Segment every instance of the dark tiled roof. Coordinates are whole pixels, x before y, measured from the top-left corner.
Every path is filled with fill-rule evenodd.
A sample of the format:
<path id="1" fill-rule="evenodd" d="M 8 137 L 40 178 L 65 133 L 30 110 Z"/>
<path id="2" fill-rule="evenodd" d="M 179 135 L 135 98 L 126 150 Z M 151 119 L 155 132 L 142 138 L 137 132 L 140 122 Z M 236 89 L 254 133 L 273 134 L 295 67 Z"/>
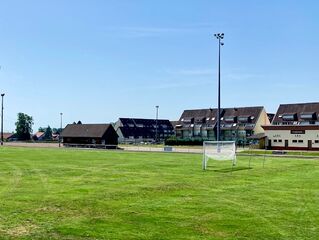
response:
<path id="1" fill-rule="evenodd" d="M 231 124 L 237 122 L 238 118 L 242 117 L 246 117 L 249 121 L 250 128 L 246 130 L 253 129 L 264 107 L 260 106 L 254 107 L 245 107 L 225 108 L 221 109 L 221 116 L 224 120 L 221 120 L 222 129 L 235 129 L 239 126 Z M 189 120 L 196 124 L 196 120 L 203 120 L 202 124 L 214 126 L 217 122 L 218 109 L 214 108 L 215 109 L 205 109 L 185 110 L 180 118 L 179 123 L 184 128 L 190 124 Z"/>
<path id="2" fill-rule="evenodd" d="M 184 110 L 179 120 L 179 124 L 183 124 L 184 121 L 203 122 L 213 125 L 216 123 L 217 109 L 196 109 L 192 110 Z M 206 120 L 209 119 L 208 121 Z"/>
<path id="3" fill-rule="evenodd" d="M 119 127 L 122 133 L 125 138 L 130 138 L 128 137 L 133 136 L 136 138 L 140 137 L 147 138 L 155 138 L 156 132 L 156 122 L 157 124 L 157 130 L 158 136 L 162 135 L 163 134 L 169 135 L 173 134 L 174 128 L 169 120 L 161 119 L 155 120 L 157 119 L 151 119 L 129 118 L 120 118 L 119 120 L 122 124 L 123 125 Z"/>
<path id="4" fill-rule="evenodd" d="M 175 126 L 179 124 L 179 121 L 170 121 L 172 126 L 173 126 L 174 129 L 175 127 Z"/>
<path id="5" fill-rule="evenodd" d="M 250 119 L 250 123 L 255 124 L 259 117 L 263 109 L 263 107 L 262 106 L 258 106 L 256 107 L 244 107 L 226 108 L 224 109 L 225 111 L 222 117 L 224 118 L 224 120 L 221 122 L 225 121 L 225 119 L 225 118 L 230 117 L 254 117 Z"/>
<path id="6" fill-rule="evenodd" d="M 270 122 L 270 124 L 273 120 L 275 116 L 275 114 L 273 113 L 267 113 L 268 118 Z"/>
<path id="7" fill-rule="evenodd" d="M 317 117 L 319 113 L 319 102 L 314 102 L 316 103 L 307 103 L 287 104 L 282 104 L 280 105 L 274 118 L 272 123 L 282 123 L 283 121 L 283 119 L 279 117 L 280 115 L 289 114 L 297 114 L 297 121 L 300 120 L 300 114 L 303 113 L 316 113 Z"/>
<path id="8" fill-rule="evenodd" d="M 76 137 L 99 138 L 103 137 L 103 136 L 108 129 L 109 127 L 113 127 L 109 124 L 68 124 L 63 130 L 61 136 L 64 137 Z"/>

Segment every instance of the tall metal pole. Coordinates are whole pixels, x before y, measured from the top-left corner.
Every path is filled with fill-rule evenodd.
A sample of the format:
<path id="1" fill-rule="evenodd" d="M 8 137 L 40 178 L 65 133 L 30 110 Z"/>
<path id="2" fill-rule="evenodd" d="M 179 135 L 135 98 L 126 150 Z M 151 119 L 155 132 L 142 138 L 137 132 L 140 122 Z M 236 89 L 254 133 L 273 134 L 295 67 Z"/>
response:
<path id="1" fill-rule="evenodd" d="M 4 138 L 3 135 L 3 108 L 4 110 L 3 103 L 3 98 L 5 95 L 3 92 L 1 95 L 2 100 L 1 109 L 1 145 L 3 145 Z"/>
<path id="2" fill-rule="evenodd" d="M 156 122 L 155 137 L 155 141 L 157 144 L 158 140 L 158 111 L 159 107 L 157 104 L 156 109 Z"/>
<path id="3" fill-rule="evenodd" d="M 217 141 L 220 141 L 221 137 L 221 83 L 220 78 L 221 74 L 220 67 L 221 51 L 220 49 L 223 44 L 224 46 L 224 43 L 220 40 L 224 38 L 224 33 L 218 33 L 213 35 L 218 39 L 218 111 L 217 116 L 218 114 L 217 125 Z"/>
<path id="4" fill-rule="evenodd" d="M 61 111 L 60 116 L 60 125 L 59 140 L 59 147 L 61 147 L 61 140 L 62 126 L 62 117 L 63 113 Z"/>

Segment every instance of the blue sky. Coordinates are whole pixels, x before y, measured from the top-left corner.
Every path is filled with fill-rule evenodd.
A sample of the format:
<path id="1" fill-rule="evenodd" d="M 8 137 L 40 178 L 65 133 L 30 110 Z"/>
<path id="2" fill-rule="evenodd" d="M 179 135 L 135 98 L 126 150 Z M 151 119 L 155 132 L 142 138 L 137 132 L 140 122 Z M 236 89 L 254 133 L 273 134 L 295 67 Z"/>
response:
<path id="1" fill-rule="evenodd" d="M 84 123 L 97 123 L 114 122 L 119 117 L 138 117 L 151 118 L 155 117 L 155 106 L 160 105 L 160 117 L 174 120 L 178 119 L 184 109 L 217 107 L 217 40 L 213 38 L 214 33 L 225 32 L 225 44 L 222 50 L 222 107 L 264 105 L 269 112 L 275 112 L 280 103 L 307 102 L 318 101 L 319 63 L 319 1 L 269 0 L 265 1 L 233 0 L 224 1 L 206 0 L 89 0 L 19 1 L 15 0 L 5 1 L 0 0 L 0 90 L 6 94 L 5 99 L 4 130 L 14 131 L 17 112 L 24 112 L 34 117 L 34 131 L 41 126 L 59 127 L 59 113 L 63 111 L 65 124 L 80 120 Z"/>

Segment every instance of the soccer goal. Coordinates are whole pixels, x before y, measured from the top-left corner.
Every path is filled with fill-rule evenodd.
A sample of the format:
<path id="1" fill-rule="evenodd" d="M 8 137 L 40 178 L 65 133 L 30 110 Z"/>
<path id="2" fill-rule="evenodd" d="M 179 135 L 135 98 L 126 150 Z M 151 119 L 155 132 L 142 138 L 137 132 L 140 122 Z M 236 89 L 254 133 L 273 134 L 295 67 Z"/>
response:
<path id="1" fill-rule="evenodd" d="M 203 162 L 202 164 L 203 170 L 207 170 L 207 163 L 209 159 L 214 160 L 221 161 L 225 161 L 227 160 L 232 161 L 232 166 L 236 165 L 236 145 L 234 141 L 204 141 L 203 144 Z"/>

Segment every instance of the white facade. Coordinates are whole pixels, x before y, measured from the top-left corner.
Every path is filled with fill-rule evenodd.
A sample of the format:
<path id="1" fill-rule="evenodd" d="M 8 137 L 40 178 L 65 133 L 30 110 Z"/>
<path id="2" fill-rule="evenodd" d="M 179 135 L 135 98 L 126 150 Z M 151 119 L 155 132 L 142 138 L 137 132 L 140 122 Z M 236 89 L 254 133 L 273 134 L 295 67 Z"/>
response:
<path id="1" fill-rule="evenodd" d="M 286 126 L 284 127 L 280 126 L 276 127 L 274 126 L 269 129 L 265 126 L 265 134 L 268 140 L 266 145 L 272 149 L 288 149 L 295 150 L 293 149 L 308 150 L 319 150 L 319 125 L 317 130 L 314 126 L 312 129 L 305 127 L 301 127 L 296 128 L 292 126 Z"/>

